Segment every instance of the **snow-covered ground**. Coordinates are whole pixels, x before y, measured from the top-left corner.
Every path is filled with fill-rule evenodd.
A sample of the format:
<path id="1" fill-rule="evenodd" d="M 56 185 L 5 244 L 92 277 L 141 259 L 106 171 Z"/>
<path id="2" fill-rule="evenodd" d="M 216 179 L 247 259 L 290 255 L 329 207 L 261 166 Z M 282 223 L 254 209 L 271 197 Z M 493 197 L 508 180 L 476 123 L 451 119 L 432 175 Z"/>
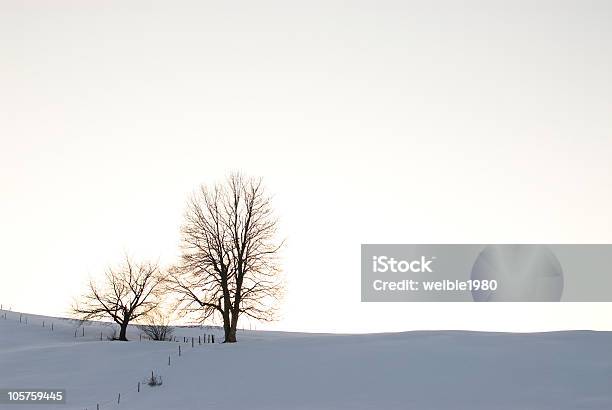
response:
<path id="1" fill-rule="evenodd" d="M 176 333 L 181 342 L 139 341 L 137 328 L 130 329 L 131 342 L 112 342 L 105 339 L 113 331 L 98 322 L 86 326 L 84 338 L 80 328 L 74 337 L 77 322 L 28 314 L 28 324 L 19 323 L 19 313 L 8 312 L 6 320 L 0 318 L 0 388 L 26 389 L 43 388 L 61 388 L 67 390 L 67 405 L 33 405 L 3 406 L 7 408 L 41 410 L 45 408 L 95 409 L 98 402 L 101 409 L 166 410 L 187 409 L 471 409 L 501 410 L 506 409 L 612 409 L 612 333 L 581 331 L 530 334 L 515 334 L 448 331 L 358 335 L 341 335 L 248 331 L 239 332 L 239 344 L 197 344 L 197 335 L 215 333 L 218 343 L 222 338 L 220 330 L 203 328 L 179 328 Z M 163 376 L 163 386 L 152 388 L 144 385 L 138 394 L 137 383 L 144 380 L 152 371 Z M 191 337 L 195 337 L 195 347 L 191 348 Z M 117 404 L 117 394 L 121 392 L 121 403 Z M 180 344 L 183 356 L 177 357 Z"/>

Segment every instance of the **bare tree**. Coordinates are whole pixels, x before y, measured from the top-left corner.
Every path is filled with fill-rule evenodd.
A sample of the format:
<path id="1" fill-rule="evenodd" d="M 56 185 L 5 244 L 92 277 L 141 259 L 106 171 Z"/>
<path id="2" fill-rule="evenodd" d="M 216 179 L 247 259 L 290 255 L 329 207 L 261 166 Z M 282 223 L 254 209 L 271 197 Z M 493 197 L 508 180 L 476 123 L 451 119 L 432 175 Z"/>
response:
<path id="1" fill-rule="evenodd" d="M 159 296 L 161 277 L 158 266 L 151 263 L 133 263 L 127 255 L 124 262 L 118 269 L 110 268 L 106 271 L 104 284 L 100 285 L 91 280 L 88 286 L 88 291 L 81 299 L 74 304 L 72 310 L 73 314 L 82 320 L 109 318 L 119 325 L 120 331 L 118 340 L 127 341 L 126 333 L 128 324 L 133 321 L 143 317 L 156 308 L 159 302 Z"/>
<path id="2" fill-rule="evenodd" d="M 169 272 L 168 287 L 178 295 L 177 308 L 184 314 L 197 313 L 201 321 L 221 317 L 223 324 L 226 342 L 236 342 L 236 332 L 239 316 L 244 315 L 257 320 L 267 321 L 275 319 L 275 304 L 282 292 L 278 254 L 283 242 L 276 242 L 277 221 L 273 215 L 269 198 L 265 193 L 260 179 L 246 178 L 238 174 L 232 174 L 225 184 L 218 184 L 210 188 L 202 185 L 188 202 L 184 223 L 182 227 L 182 261 Z"/>
<path id="3" fill-rule="evenodd" d="M 144 324 L 138 325 L 138 328 L 153 340 L 162 341 L 169 340 L 172 336 L 174 332 L 174 328 L 171 324 L 171 316 L 160 309 L 154 309 L 143 320 Z"/>

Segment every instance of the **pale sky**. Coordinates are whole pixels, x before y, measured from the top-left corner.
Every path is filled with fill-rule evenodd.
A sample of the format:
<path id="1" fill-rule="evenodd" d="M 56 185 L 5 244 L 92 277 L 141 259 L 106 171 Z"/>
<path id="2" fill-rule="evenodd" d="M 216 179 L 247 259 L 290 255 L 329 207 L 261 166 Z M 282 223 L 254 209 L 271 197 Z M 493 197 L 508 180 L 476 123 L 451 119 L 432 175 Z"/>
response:
<path id="1" fill-rule="evenodd" d="M 263 177 L 281 222 L 281 235 L 288 240 L 282 259 L 288 285 L 280 322 L 257 328 L 341 332 L 365 332 L 422 329 L 467 329 L 521 331 L 560 329 L 612 329 L 611 304 L 508 304 L 360 303 L 360 243 L 611 243 L 612 239 L 612 4 L 606 1 L 357 1 L 259 2 L 166 1 L 1 1 L 0 11 L 0 303 L 25 312 L 65 315 L 73 297 L 79 294 L 90 275 L 95 277 L 125 253 L 170 264 L 178 256 L 179 230 L 186 199 L 199 183 L 213 183 L 233 170 Z"/>

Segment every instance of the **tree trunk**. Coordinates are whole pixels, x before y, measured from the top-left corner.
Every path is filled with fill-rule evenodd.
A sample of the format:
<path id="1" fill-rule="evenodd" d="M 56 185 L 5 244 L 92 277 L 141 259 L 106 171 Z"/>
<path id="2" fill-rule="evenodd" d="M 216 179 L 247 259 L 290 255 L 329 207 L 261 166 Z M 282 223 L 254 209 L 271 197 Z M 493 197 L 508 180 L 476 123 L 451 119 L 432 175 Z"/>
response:
<path id="1" fill-rule="evenodd" d="M 227 312 L 223 314 L 223 320 L 224 334 L 225 338 L 224 343 L 234 343 L 237 341 L 236 338 L 236 329 L 231 327 L 233 326 L 232 325 L 229 312 Z"/>
<path id="2" fill-rule="evenodd" d="M 226 340 L 230 341 L 228 342 L 234 343 L 237 341 L 236 337 L 238 318 L 238 309 L 233 309 L 231 312 L 231 319 L 229 327 L 229 336 Z"/>
<path id="3" fill-rule="evenodd" d="M 124 323 L 120 325 L 120 331 L 119 338 L 118 340 L 122 341 L 126 341 L 128 340 L 126 336 L 127 328 L 127 323 L 124 322 Z"/>
<path id="4" fill-rule="evenodd" d="M 225 335 L 225 342 L 228 343 L 235 343 L 237 342 L 236 335 L 236 330 L 235 328 L 230 326 L 228 330 Z"/>

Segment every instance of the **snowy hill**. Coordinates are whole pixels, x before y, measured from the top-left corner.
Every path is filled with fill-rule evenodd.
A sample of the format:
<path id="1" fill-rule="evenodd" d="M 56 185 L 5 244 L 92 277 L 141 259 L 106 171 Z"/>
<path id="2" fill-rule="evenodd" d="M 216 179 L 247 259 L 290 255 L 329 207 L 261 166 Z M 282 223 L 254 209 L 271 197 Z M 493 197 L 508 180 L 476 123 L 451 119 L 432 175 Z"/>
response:
<path id="1" fill-rule="evenodd" d="M 99 322 L 85 326 L 85 337 L 77 321 L 30 315 L 19 323 L 19 313 L 7 312 L 7 319 L 0 318 L 0 389 L 54 388 L 67 390 L 67 405 L 18 405 L 19 409 L 61 408 L 66 409 L 113 409 L 290 409 L 512 409 L 612 409 L 612 333 L 586 331 L 520 334 L 442 331 L 359 335 L 338 335 L 240 331 L 238 344 L 198 344 L 198 336 L 214 333 L 218 343 L 223 337 L 218 329 L 178 328 L 176 334 L 180 342 L 139 341 L 139 329 L 130 328 L 130 342 L 112 342 L 105 339 L 113 331 Z M 143 385 L 138 393 L 137 387 L 153 371 L 163 377 L 163 386 L 153 387 Z"/>

